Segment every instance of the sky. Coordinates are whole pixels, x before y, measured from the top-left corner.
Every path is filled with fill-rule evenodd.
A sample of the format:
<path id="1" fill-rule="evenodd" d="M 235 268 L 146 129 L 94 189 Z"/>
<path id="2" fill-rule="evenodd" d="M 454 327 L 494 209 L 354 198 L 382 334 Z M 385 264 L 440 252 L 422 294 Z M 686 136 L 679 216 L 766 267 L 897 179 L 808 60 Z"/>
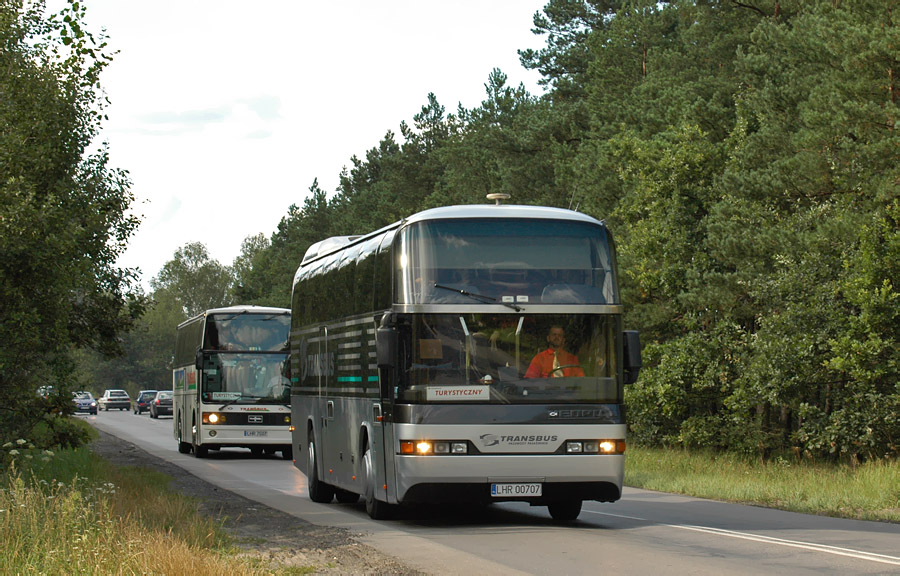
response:
<path id="1" fill-rule="evenodd" d="M 315 179 L 329 197 L 336 191 L 341 170 L 380 142 L 389 129 L 398 136 L 401 122 L 411 123 L 432 92 L 448 112 L 480 106 L 486 95 L 484 86 L 492 69 L 501 68 L 513 87 L 522 83 L 533 94 L 542 94 L 539 73 L 522 68 L 516 50 L 544 47 L 545 37 L 532 34 L 533 15 L 542 9 L 547 0 L 351 0 L 306 1 L 157 0 L 153 2 L 113 0 L 84 0 L 86 26 L 95 36 L 105 29 L 110 49 L 119 51 L 100 79 L 110 104 L 100 138 L 109 144 L 110 167 L 128 170 L 136 200 L 131 208 L 143 220 L 117 265 L 140 270 L 144 290 L 178 248 L 192 242 L 203 242 L 212 258 L 227 266 L 238 256 L 244 238 L 262 233 L 269 239 L 292 204 L 301 206 Z"/>

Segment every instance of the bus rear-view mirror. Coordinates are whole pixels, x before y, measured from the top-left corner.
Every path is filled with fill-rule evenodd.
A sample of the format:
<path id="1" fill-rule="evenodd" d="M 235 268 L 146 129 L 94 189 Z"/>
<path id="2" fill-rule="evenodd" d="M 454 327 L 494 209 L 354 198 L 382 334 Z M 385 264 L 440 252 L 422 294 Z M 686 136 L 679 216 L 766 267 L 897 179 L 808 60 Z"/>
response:
<path id="1" fill-rule="evenodd" d="M 641 354 L 641 346 L 638 331 L 630 330 L 624 331 L 624 384 L 633 384 L 637 380 L 640 369 L 642 367 Z"/>

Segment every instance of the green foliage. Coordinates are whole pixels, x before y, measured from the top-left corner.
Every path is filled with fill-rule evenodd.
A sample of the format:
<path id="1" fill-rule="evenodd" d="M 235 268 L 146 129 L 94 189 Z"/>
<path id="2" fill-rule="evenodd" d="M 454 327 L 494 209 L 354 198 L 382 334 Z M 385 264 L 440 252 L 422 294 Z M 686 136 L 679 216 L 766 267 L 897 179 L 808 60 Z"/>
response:
<path id="1" fill-rule="evenodd" d="M 181 307 L 167 290 L 159 290 L 153 294 L 151 302 L 135 326 L 122 340 L 123 354 L 114 358 L 106 358 L 90 350 L 79 351 L 76 355 L 78 370 L 75 378 L 82 383 L 81 389 L 90 390 L 96 398 L 107 388 L 117 388 L 126 389 L 133 399 L 141 389 L 165 389 L 171 386 L 171 375 L 176 326 L 186 318 Z"/>
<path id="2" fill-rule="evenodd" d="M 82 420 L 74 417 L 57 414 L 45 414 L 43 418 L 32 430 L 31 441 L 38 449 L 73 449 L 86 444 L 96 437 L 97 433 L 91 426 Z"/>
<path id="3" fill-rule="evenodd" d="M 139 221 L 126 213 L 132 201 L 127 173 L 109 168 L 106 148 L 88 152 L 103 117 L 99 76 L 110 60 L 103 37 L 95 38 L 81 26 L 85 7 L 73 1 L 57 15 L 45 17 L 43 3 L 0 2 L 0 230 L 0 342 L 0 441 L 27 435 L 49 410 L 71 411 L 70 391 L 75 387 L 70 350 L 84 346 L 107 356 L 120 353 L 120 336 L 130 329 L 145 305 L 142 297 L 134 293 L 136 271 L 119 269 L 114 265 Z M 41 402 L 35 392 L 41 385 L 53 385 L 59 393 L 58 403 Z"/>
<path id="4" fill-rule="evenodd" d="M 632 437 L 642 443 L 716 448 L 766 455 L 788 448 L 850 462 L 898 454 L 897 298 L 892 280 L 897 277 L 897 189 L 900 178 L 896 154 L 898 109 L 895 48 L 899 34 L 889 4 L 780 3 L 777 11 L 727 3 L 633 2 L 605 6 L 602 24 L 583 15 L 602 9 L 592 3 L 553 3 L 549 18 L 560 29 L 585 31 L 586 54 L 561 41 L 541 53 L 543 65 L 579 55 L 571 70 L 541 68 L 570 93 L 577 77 L 587 98 L 590 127 L 567 160 L 589 211 L 607 216 L 618 240 L 623 289 L 629 323 L 641 329 L 646 348 L 641 380 L 627 393 Z"/>
<path id="5" fill-rule="evenodd" d="M 233 278 L 231 270 L 210 258 L 206 247 L 202 243 L 194 242 L 177 249 L 172 260 L 166 262 L 159 273 L 150 283 L 155 295 L 166 301 L 170 298 L 181 311 L 185 319 L 209 309 L 231 304 Z"/>

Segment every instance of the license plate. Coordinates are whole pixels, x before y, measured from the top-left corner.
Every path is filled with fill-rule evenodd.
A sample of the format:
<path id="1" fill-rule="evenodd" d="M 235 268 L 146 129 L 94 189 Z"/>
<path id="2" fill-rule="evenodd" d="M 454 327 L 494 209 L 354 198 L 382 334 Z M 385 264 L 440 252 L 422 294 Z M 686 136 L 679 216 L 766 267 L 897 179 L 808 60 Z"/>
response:
<path id="1" fill-rule="evenodd" d="M 491 495 L 498 498 L 507 497 L 538 497 L 542 496 L 542 483 L 491 483 Z"/>
<path id="2" fill-rule="evenodd" d="M 247 437 L 263 437 L 267 436 L 267 431 L 244 431 L 244 436 Z"/>

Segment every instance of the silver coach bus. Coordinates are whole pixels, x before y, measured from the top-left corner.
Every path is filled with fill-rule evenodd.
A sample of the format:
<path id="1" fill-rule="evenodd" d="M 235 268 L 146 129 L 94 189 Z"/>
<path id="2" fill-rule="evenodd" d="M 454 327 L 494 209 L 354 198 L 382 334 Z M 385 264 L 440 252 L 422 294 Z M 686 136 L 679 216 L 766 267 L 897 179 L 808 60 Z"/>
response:
<path id="1" fill-rule="evenodd" d="M 307 475 L 310 499 L 319 502 L 355 502 L 363 494 L 370 517 L 387 518 L 397 504 L 522 501 L 546 507 L 557 522 L 577 519 L 584 500 L 617 501 L 622 491 L 626 431 L 623 406 L 623 386 L 636 380 L 641 363 L 638 333 L 623 330 L 613 241 L 604 223 L 579 212 L 552 208 L 505 205 L 472 205 L 427 210 L 364 236 L 331 238 L 313 245 L 304 257 L 293 283 L 291 341 L 293 447 L 296 466 Z"/>

